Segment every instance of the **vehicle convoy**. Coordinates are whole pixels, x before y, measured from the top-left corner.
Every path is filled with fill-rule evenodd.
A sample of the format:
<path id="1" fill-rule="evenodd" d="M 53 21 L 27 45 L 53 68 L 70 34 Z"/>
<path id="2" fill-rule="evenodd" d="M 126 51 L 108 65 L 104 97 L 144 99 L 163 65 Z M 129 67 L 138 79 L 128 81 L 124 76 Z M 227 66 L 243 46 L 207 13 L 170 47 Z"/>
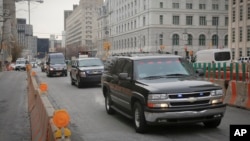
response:
<path id="1" fill-rule="evenodd" d="M 161 54 L 132 54 L 125 56 L 121 56 L 111 57 L 113 62 L 108 64 L 102 76 L 102 91 L 105 98 L 105 107 L 108 114 L 113 114 L 117 112 L 133 120 L 136 132 L 142 133 L 146 131 L 149 125 L 158 124 L 196 123 L 201 122 L 207 127 L 213 128 L 218 127 L 226 110 L 226 106 L 223 102 L 224 93 L 221 87 L 211 82 L 200 79 L 205 73 L 201 70 L 194 70 L 187 60 L 181 56 Z"/>
<path id="2" fill-rule="evenodd" d="M 232 63 L 232 57 L 231 50 L 229 49 L 209 49 L 205 50 L 201 50 L 196 52 L 196 63 L 209 63 L 216 64 L 216 66 L 217 68 L 219 63 L 220 63 L 222 67 L 224 63 L 226 63 L 226 67 L 230 67 L 230 63 Z"/>
<path id="3" fill-rule="evenodd" d="M 91 58 L 81 58 L 75 59 L 71 61 L 71 68 L 70 72 L 71 82 L 72 85 L 76 84 L 77 87 L 80 88 L 85 84 L 99 84 L 101 81 L 101 76 L 104 70 L 104 66 L 102 62 L 99 58 L 95 58 L 89 57 Z"/>
<path id="4" fill-rule="evenodd" d="M 67 67 L 63 53 L 51 52 L 47 54 L 46 59 L 46 66 L 45 70 L 48 77 L 51 76 L 57 75 L 58 77 L 58 75 L 63 76 L 67 76 Z"/>

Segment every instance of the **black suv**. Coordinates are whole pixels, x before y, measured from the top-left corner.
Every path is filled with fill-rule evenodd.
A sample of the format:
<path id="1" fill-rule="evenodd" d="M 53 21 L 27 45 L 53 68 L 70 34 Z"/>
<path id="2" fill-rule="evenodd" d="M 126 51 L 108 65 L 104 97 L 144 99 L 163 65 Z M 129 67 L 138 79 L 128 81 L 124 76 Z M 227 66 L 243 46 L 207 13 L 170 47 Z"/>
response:
<path id="1" fill-rule="evenodd" d="M 104 66 L 103 63 L 100 58 L 95 58 L 89 57 L 91 58 L 81 58 L 72 60 L 71 65 L 70 76 L 72 85 L 76 84 L 77 87 L 80 88 L 84 85 L 82 84 L 100 84 L 101 80 L 101 76 L 104 70 Z"/>
<path id="2" fill-rule="evenodd" d="M 108 63 L 102 76 L 102 91 L 105 98 L 105 107 L 108 114 L 112 114 L 118 112 L 133 120 L 136 132 L 142 133 L 146 131 L 148 125 L 157 124 L 188 123 L 203 122 L 206 127 L 218 127 L 227 107 L 223 102 L 224 93 L 221 87 L 208 81 L 203 80 L 200 76 L 204 75 L 203 71 L 199 70 L 195 71 L 191 65 L 186 59 L 181 57 L 181 56 L 161 54 L 132 54 L 125 56 L 120 56 L 112 57 L 112 62 Z"/>

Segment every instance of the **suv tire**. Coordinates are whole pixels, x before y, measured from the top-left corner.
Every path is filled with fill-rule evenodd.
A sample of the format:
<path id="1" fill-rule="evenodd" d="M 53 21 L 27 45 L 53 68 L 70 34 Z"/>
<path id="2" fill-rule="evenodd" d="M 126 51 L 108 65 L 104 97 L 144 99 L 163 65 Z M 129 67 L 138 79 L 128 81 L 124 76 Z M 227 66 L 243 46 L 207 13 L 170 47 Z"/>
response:
<path id="1" fill-rule="evenodd" d="M 108 92 L 107 93 L 105 97 L 105 108 L 107 113 L 111 115 L 115 113 L 115 110 L 111 108 L 112 102 L 111 98 Z"/>
<path id="2" fill-rule="evenodd" d="M 71 81 L 71 85 L 74 85 L 75 83 L 71 75 L 70 74 Z"/>
<path id="3" fill-rule="evenodd" d="M 145 133 L 147 129 L 147 124 L 145 120 L 144 111 L 143 107 L 142 106 L 139 102 L 135 102 L 134 106 L 133 107 L 133 120 L 136 132 L 141 133 Z"/>
<path id="4" fill-rule="evenodd" d="M 82 87 L 81 80 L 79 76 L 77 76 L 76 84 L 78 88 L 81 88 Z"/>
<path id="5" fill-rule="evenodd" d="M 202 123 L 206 126 L 204 127 L 211 128 L 215 128 L 219 126 L 221 122 L 221 119 L 216 119 L 218 120 L 214 120 L 205 122 Z"/>

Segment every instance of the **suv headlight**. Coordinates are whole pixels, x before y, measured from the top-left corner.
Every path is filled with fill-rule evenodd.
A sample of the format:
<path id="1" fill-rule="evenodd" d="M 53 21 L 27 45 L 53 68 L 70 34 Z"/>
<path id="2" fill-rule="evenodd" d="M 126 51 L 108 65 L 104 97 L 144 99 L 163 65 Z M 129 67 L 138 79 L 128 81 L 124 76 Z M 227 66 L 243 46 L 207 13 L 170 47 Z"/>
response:
<path id="1" fill-rule="evenodd" d="M 80 74 L 81 77 L 86 77 L 86 72 L 85 71 L 81 71 Z"/>
<path id="2" fill-rule="evenodd" d="M 223 94 L 223 90 L 221 89 L 219 90 L 215 90 L 211 91 L 211 96 L 222 96 Z"/>
<path id="3" fill-rule="evenodd" d="M 168 98 L 167 94 L 152 94 L 148 95 L 148 100 L 163 100 Z"/>

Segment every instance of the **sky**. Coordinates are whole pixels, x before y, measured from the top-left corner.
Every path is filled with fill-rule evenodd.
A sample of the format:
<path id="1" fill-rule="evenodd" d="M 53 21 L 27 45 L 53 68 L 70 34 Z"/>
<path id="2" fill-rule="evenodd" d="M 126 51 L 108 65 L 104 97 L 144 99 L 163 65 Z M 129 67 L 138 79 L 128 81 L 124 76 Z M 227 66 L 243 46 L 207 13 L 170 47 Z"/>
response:
<path id="1" fill-rule="evenodd" d="M 79 0 L 43 0 L 43 3 L 36 2 L 34 2 L 39 0 L 37 0 L 30 0 L 30 24 L 33 25 L 33 35 L 38 37 L 39 38 L 49 38 L 51 34 L 55 34 L 60 40 L 62 32 L 64 28 L 64 10 L 73 10 L 73 5 L 75 4 L 79 4 Z M 26 23 L 29 24 L 28 11 L 28 4 L 27 0 L 23 0 L 25 1 L 16 2 L 16 18 L 26 18 Z"/>

